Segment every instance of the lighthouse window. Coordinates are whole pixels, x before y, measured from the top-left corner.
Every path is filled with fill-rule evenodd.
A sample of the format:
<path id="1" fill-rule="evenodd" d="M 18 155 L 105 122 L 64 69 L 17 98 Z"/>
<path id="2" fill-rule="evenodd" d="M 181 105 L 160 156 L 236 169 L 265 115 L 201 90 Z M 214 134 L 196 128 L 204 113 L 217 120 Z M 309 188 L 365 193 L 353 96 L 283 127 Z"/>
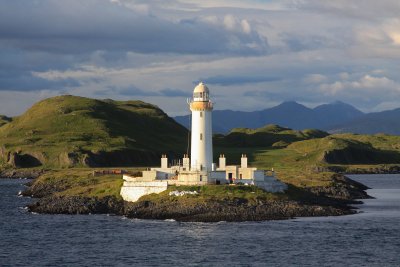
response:
<path id="1" fill-rule="evenodd" d="M 203 136 L 201 132 L 200 135 L 200 140 L 204 139 L 202 138 Z"/>
<path id="2" fill-rule="evenodd" d="M 200 113 L 200 117 L 203 117 L 203 113 L 201 111 Z"/>

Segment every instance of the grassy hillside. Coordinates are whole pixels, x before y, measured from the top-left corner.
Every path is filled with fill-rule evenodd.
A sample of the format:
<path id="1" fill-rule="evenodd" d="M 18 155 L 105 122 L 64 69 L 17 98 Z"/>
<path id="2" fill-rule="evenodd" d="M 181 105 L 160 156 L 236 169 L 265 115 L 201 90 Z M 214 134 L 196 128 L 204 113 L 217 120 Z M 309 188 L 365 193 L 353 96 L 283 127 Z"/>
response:
<path id="1" fill-rule="evenodd" d="M 378 135 L 337 134 L 324 137 L 292 142 L 283 148 L 277 148 L 273 146 L 228 146 L 230 147 L 219 146 L 214 149 L 215 157 L 220 154 L 224 154 L 227 159 L 227 164 L 240 164 L 240 154 L 247 154 L 250 165 L 266 169 L 274 168 L 278 176 L 284 181 L 299 186 L 322 186 L 329 185 L 332 181 L 333 173 L 329 170 L 338 169 L 345 171 L 351 171 L 357 169 L 369 169 L 385 167 L 393 165 L 400 165 L 400 136 Z"/>
<path id="2" fill-rule="evenodd" d="M 216 135 L 214 140 L 214 144 L 218 146 L 225 146 L 229 147 L 233 146 L 248 147 L 270 147 L 268 146 L 277 147 L 285 147 L 291 143 L 297 141 L 318 138 L 328 136 L 328 133 L 319 130 L 315 130 L 311 129 L 301 131 L 297 131 L 290 129 L 271 124 L 260 128 L 255 129 L 243 128 L 236 128 L 231 130 L 231 132 L 226 135 Z"/>
<path id="3" fill-rule="evenodd" d="M 10 122 L 12 119 L 6 116 L 2 115 L 0 115 L 0 127 Z"/>
<path id="4" fill-rule="evenodd" d="M 124 101 L 100 100 L 71 96 L 60 96 L 38 102 L 23 115 L 0 127 L 0 164 L 4 166 L 23 167 L 61 168 L 72 167 L 147 166 L 158 165 L 160 154 L 168 153 L 170 157 L 180 157 L 186 152 L 187 130 L 178 124 L 157 107 L 140 101 Z M 246 153 L 251 165 L 265 169 L 274 168 L 280 178 L 286 182 L 300 186 L 319 186 L 332 184 L 332 168 L 347 170 L 354 168 L 370 168 L 371 166 L 400 164 L 400 137 L 385 135 L 366 135 L 344 134 L 329 135 L 325 132 L 317 130 L 309 130 L 297 131 L 275 125 L 268 125 L 259 129 L 236 128 L 226 135 L 215 135 L 214 140 L 214 158 L 216 163 L 219 154 L 225 154 L 228 164 L 240 164 L 240 154 Z"/>
<path id="5" fill-rule="evenodd" d="M 86 166 L 109 165 L 113 166 L 153 164 L 159 160 L 159 154 L 163 153 L 180 154 L 186 151 L 187 130 L 175 122 L 156 106 L 139 101 L 128 101 L 96 100 L 82 97 L 70 96 L 60 96 L 47 99 L 37 103 L 21 116 L 0 128 L 0 138 L 1 156 L 3 163 L 7 161 L 20 166 L 29 166 L 42 165 L 50 167 Z"/>

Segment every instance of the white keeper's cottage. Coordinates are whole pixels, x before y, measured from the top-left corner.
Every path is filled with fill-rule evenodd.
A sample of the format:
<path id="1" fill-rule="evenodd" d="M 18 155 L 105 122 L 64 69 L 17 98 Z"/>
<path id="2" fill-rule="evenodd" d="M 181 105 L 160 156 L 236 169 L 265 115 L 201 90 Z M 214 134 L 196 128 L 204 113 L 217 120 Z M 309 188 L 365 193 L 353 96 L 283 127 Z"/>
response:
<path id="1" fill-rule="evenodd" d="M 248 166 L 247 156 L 242 154 L 240 166 L 234 165 L 226 165 L 226 159 L 224 155 L 220 155 L 218 167 L 213 161 L 212 128 L 212 116 L 213 104 L 210 99 L 210 93 L 208 88 L 204 83 L 200 83 L 194 88 L 193 97 L 189 102 L 189 106 L 192 113 L 191 120 L 191 151 L 190 158 L 185 154 L 180 163 L 174 166 L 170 166 L 166 154 L 161 157 L 161 167 L 143 171 L 142 177 L 134 177 L 127 175 L 123 175 L 124 182 L 121 191 L 121 195 L 125 201 L 136 201 L 143 195 L 165 191 L 169 185 L 195 185 L 218 184 L 235 184 L 239 183 L 255 185 L 269 192 L 281 192 L 287 189 L 287 185 L 281 182 L 275 178 L 273 170 L 267 171 Z"/>

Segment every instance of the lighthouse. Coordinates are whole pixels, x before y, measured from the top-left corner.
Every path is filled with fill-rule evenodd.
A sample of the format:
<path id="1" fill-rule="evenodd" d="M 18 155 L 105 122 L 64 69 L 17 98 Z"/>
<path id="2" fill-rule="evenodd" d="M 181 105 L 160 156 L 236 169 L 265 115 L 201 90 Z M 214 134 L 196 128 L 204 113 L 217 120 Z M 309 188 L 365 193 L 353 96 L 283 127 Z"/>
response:
<path id="1" fill-rule="evenodd" d="M 213 105 L 209 97 L 209 89 L 204 83 L 200 82 L 194 89 L 193 96 L 189 103 L 192 114 L 191 119 L 191 170 L 196 171 L 211 171 L 212 169 L 213 158 L 212 143 L 212 113 Z"/>
<path id="2" fill-rule="evenodd" d="M 226 159 L 224 154 L 220 155 L 218 169 L 213 162 L 212 131 L 212 116 L 213 104 L 210 100 L 209 90 L 205 84 L 200 83 L 194 88 L 193 97 L 188 102 L 192 113 L 191 120 L 191 155 L 190 159 L 186 153 L 183 157 L 182 164 L 173 165 L 169 165 L 167 155 L 163 154 L 161 158 L 161 167 L 157 167 L 142 171 L 142 176 L 136 176 L 123 174 L 123 184 L 120 193 L 124 200 L 134 202 L 139 200 L 142 196 L 154 193 L 160 193 L 168 189 L 169 186 L 183 185 L 200 186 L 213 184 L 217 185 L 222 184 L 245 184 L 257 186 L 269 192 L 282 192 L 288 189 L 287 185 L 277 180 L 274 176 L 274 171 L 270 172 L 273 176 L 267 175 L 265 170 L 258 170 L 257 168 L 248 166 L 248 160 L 246 155 L 242 153 L 241 165 L 226 165 Z M 177 196 L 175 192 L 182 193 L 197 194 L 197 191 L 170 191 L 169 196 Z"/>

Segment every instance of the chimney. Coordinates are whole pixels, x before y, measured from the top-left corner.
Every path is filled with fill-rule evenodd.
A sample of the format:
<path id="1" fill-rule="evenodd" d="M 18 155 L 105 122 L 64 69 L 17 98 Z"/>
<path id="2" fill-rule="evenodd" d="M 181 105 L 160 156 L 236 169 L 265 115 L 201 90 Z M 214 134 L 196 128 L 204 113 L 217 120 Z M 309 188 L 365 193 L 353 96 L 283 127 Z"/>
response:
<path id="1" fill-rule="evenodd" d="M 226 168 L 226 159 L 224 155 L 222 154 L 220 154 L 219 161 L 219 169 L 221 170 L 225 170 Z"/>
<path id="2" fill-rule="evenodd" d="M 241 168 L 246 168 L 248 167 L 248 163 L 246 154 L 242 154 L 241 161 Z"/>
<path id="3" fill-rule="evenodd" d="M 185 154 L 183 158 L 183 166 L 184 170 L 189 171 L 190 165 L 190 160 L 187 154 Z"/>
<path id="4" fill-rule="evenodd" d="M 168 159 L 166 155 L 162 155 L 161 162 L 161 168 L 163 169 L 167 169 L 168 167 Z"/>

